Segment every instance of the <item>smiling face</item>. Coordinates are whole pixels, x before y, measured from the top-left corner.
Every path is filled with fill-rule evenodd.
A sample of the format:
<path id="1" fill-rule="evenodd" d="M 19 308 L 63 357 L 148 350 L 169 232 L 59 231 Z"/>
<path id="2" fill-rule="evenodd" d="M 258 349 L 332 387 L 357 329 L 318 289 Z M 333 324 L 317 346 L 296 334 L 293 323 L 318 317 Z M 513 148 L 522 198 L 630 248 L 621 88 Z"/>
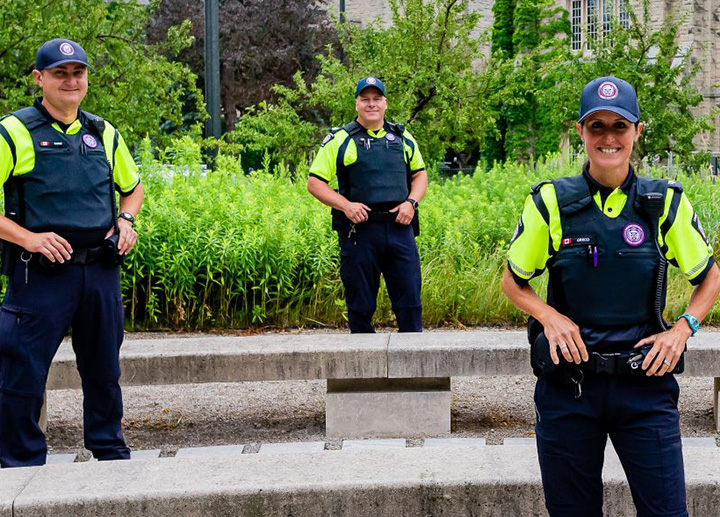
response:
<path id="1" fill-rule="evenodd" d="M 358 122 L 364 127 L 370 129 L 379 129 L 383 125 L 385 113 L 387 106 L 386 98 L 376 87 L 367 87 L 356 98 L 356 109 L 358 116 Z"/>
<path id="2" fill-rule="evenodd" d="M 642 122 L 637 126 L 621 116 L 609 111 L 599 111 L 588 116 L 582 124 L 576 124 L 576 128 L 585 145 L 586 150 L 590 163 L 590 169 L 599 172 L 603 171 L 623 173 L 627 172 L 634 143 L 637 141 L 642 129 Z"/>
<path id="3" fill-rule="evenodd" d="M 85 97 L 88 89 L 88 81 L 87 66 L 77 63 L 66 63 L 53 68 L 40 71 L 34 69 L 33 74 L 38 85 L 42 88 L 44 101 L 56 108 L 63 111 L 67 111 L 78 108 Z"/>

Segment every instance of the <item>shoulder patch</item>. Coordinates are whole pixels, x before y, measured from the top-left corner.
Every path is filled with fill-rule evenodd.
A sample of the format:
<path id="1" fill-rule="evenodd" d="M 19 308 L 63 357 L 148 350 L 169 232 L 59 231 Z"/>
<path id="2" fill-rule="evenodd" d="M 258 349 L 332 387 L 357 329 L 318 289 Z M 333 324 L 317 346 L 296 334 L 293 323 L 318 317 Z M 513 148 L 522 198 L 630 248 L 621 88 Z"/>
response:
<path id="1" fill-rule="evenodd" d="M 335 133 L 331 132 L 330 133 L 326 135 L 321 144 L 321 147 L 323 147 L 333 139 L 335 138 Z"/>

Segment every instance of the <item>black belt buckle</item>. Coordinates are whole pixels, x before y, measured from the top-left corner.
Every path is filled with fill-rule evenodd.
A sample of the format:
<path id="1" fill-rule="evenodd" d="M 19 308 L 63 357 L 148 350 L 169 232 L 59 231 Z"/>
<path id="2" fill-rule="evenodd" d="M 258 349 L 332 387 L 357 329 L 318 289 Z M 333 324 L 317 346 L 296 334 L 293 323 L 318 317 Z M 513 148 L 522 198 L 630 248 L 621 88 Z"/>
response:
<path id="1" fill-rule="evenodd" d="M 598 374 L 605 373 L 609 375 L 614 375 L 616 372 L 616 364 L 617 354 L 601 354 L 594 351 L 595 361 L 595 373 Z"/>

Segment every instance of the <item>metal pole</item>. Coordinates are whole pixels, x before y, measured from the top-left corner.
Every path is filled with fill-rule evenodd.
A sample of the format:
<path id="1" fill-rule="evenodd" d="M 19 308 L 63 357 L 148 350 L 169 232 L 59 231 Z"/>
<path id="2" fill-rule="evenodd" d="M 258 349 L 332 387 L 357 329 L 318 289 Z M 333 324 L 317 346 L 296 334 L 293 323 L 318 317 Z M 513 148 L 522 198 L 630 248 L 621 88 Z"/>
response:
<path id="1" fill-rule="evenodd" d="M 219 21 L 218 0 L 205 0 L 205 97 L 209 118 L 206 123 L 205 132 L 207 137 L 221 138 L 220 97 Z"/>
<path id="2" fill-rule="evenodd" d="M 344 22 L 346 21 L 345 12 L 346 8 L 345 4 L 345 0 L 339 0 L 340 22 Z"/>

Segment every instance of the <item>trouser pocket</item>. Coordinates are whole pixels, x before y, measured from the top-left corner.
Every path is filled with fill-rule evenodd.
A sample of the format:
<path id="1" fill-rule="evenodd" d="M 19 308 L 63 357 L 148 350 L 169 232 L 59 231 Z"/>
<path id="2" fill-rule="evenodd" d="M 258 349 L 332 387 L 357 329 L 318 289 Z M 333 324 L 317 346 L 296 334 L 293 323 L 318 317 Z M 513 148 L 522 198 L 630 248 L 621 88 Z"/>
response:
<path id="1" fill-rule="evenodd" d="M 0 309 L 0 390 L 16 394 L 41 396 L 44 391 L 44 385 L 49 366 L 43 353 L 39 358 L 33 353 L 32 330 L 34 317 L 32 313 L 19 307 L 4 304 Z"/>

